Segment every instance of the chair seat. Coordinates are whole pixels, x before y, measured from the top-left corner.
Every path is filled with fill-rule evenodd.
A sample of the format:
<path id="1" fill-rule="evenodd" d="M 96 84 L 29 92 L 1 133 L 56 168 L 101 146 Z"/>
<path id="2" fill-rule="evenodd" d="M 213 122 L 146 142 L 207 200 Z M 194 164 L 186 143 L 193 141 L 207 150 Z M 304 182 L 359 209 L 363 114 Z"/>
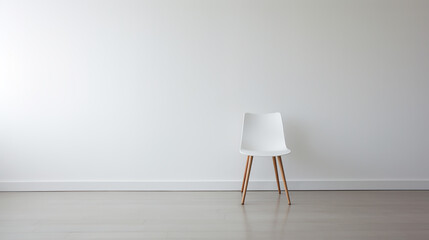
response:
<path id="1" fill-rule="evenodd" d="M 240 149 L 240 153 L 250 156 L 279 156 L 287 154 L 291 152 L 291 150 L 287 149 L 277 150 L 254 150 L 244 149 Z"/>

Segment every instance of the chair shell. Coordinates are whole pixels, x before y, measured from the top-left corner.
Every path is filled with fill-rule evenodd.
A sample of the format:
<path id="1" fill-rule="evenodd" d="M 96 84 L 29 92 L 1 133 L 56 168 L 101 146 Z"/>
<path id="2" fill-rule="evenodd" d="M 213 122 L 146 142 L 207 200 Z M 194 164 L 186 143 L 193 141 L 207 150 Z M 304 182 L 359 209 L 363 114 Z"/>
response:
<path id="1" fill-rule="evenodd" d="M 276 113 L 259 114 L 251 113 L 244 113 L 244 119 L 241 140 L 241 146 L 240 151 L 242 154 L 254 156 L 278 156 L 287 154 L 291 152 L 287 147 L 285 141 L 282 118 L 280 113 L 276 112 Z"/>

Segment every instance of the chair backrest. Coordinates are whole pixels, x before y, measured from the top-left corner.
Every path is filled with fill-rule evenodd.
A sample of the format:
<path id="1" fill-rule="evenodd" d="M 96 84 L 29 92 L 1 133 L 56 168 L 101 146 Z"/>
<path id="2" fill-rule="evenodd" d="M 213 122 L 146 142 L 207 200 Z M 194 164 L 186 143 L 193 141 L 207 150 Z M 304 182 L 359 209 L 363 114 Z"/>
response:
<path id="1" fill-rule="evenodd" d="M 244 119 L 242 132 L 241 145 L 241 149 L 256 150 L 276 150 L 283 149 L 287 148 L 285 142 L 283 126 L 282 118 L 280 113 L 276 112 L 276 113 L 257 114 L 251 113 L 244 113 Z"/>

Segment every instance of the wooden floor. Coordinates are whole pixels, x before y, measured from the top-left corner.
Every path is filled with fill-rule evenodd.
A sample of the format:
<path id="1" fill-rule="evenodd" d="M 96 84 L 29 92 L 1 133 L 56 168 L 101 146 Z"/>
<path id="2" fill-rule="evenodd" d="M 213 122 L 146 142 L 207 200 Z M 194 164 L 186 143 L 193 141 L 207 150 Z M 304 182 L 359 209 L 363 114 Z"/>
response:
<path id="1" fill-rule="evenodd" d="M 299 191 L 291 192 L 292 205 L 288 206 L 284 193 L 280 197 L 276 191 L 249 191 L 247 197 L 245 206 L 240 205 L 241 196 L 239 192 L 20 192 L 0 192 L 0 240 L 19 239 L 56 239 L 178 239 L 294 239 L 323 239 L 336 240 L 394 239 L 409 240 L 416 239 L 429 240 L 429 191 Z"/>

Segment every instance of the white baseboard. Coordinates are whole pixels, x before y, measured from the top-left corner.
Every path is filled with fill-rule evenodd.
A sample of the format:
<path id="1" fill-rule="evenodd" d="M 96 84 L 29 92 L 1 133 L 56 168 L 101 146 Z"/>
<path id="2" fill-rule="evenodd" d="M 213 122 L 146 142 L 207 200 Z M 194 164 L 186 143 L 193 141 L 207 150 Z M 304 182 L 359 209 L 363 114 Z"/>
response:
<path id="1" fill-rule="evenodd" d="M 0 181 L 0 191 L 223 191 L 240 190 L 241 186 L 241 181 Z M 329 180 L 312 181 L 300 180 L 302 181 L 292 180 L 288 182 L 289 190 L 429 190 L 429 180 Z M 277 187 L 275 181 L 268 181 L 254 180 L 249 182 L 249 190 L 275 190 Z"/>

